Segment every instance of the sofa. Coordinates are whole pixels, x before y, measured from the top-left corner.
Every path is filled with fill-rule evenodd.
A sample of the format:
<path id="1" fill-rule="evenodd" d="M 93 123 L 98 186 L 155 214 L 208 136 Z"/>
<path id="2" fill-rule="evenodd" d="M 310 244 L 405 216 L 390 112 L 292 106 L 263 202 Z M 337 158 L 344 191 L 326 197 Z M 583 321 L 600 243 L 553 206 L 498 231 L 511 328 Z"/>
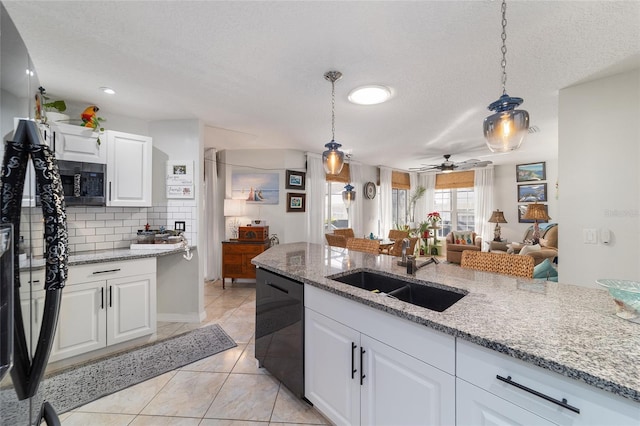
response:
<path id="1" fill-rule="evenodd" d="M 475 232 L 469 231 L 452 231 L 445 237 L 446 249 L 446 260 L 452 263 L 461 264 L 462 254 L 463 250 L 481 251 L 481 247 L 482 241 L 481 237 L 477 236 Z"/>
<path id="2" fill-rule="evenodd" d="M 534 265 L 538 265 L 546 259 L 553 261 L 558 255 L 558 224 L 555 223 L 551 224 L 539 224 L 540 230 L 540 235 L 539 250 L 526 250 L 526 254 L 534 258 Z M 509 249 L 507 243 L 502 242 L 490 241 L 490 252 L 514 253 L 517 254 L 524 248 Z M 533 226 L 530 226 L 526 231 L 523 237 L 522 243 L 526 244 L 530 243 L 533 238 Z M 522 247 L 528 247 L 525 245 Z"/>

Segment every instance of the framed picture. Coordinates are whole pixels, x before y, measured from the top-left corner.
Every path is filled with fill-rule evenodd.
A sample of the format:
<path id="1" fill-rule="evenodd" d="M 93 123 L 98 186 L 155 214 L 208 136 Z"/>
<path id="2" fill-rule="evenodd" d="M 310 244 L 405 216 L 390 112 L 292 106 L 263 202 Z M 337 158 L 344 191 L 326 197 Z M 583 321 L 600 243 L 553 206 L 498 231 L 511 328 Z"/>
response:
<path id="1" fill-rule="evenodd" d="M 542 184 L 530 184 L 518 185 L 518 202 L 547 202 L 547 183 Z"/>
<path id="2" fill-rule="evenodd" d="M 306 203 L 305 194 L 303 193 L 287 193 L 287 212 L 305 212 Z"/>
<path id="3" fill-rule="evenodd" d="M 231 186 L 232 199 L 237 199 L 244 200 L 248 204 L 273 204 L 277 205 L 279 202 L 279 173 L 253 173 L 233 172 Z"/>
<path id="4" fill-rule="evenodd" d="M 194 198 L 194 161 L 166 161 L 166 198 Z"/>
<path id="5" fill-rule="evenodd" d="M 301 172 L 289 170 L 286 170 L 286 178 L 285 189 L 292 189 L 305 190 L 305 172 Z"/>
<path id="6" fill-rule="evenodd" d="M 534 163 L 522 164 L 516 165 L 516 174 L 517 182 L 538 181 L 546 180 L 546 169 L 545 162 Z"/>
<path id="7" fill-rule="evenodd" d="M 527 209 L 528 205 L 529 204 L 526 204 L 522 205 L 518 205 L 518 219 L 519 223 L 534 223 L 534 220 L 528 219 L 523 219 L 523 217 Z M 544 208 L 544 209 L 548 217 L 548 207 L 545 203 Z M 549 221 L 545 220 L 538 220 L 538 223 L 546 223 Z"/>

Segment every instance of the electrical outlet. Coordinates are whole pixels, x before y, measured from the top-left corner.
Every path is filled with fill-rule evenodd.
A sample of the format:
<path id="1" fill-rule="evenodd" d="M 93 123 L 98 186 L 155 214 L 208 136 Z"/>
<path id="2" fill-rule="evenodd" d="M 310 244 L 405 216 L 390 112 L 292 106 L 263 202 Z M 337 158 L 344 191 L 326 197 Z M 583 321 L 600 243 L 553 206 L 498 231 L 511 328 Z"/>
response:
<path id="1" fill-rule="evenodd" d="M 584 229 L 583 230 L 583 242 L 586 244 L 597 244 L 597 230 L 592 228 L 586 228 Z"/>

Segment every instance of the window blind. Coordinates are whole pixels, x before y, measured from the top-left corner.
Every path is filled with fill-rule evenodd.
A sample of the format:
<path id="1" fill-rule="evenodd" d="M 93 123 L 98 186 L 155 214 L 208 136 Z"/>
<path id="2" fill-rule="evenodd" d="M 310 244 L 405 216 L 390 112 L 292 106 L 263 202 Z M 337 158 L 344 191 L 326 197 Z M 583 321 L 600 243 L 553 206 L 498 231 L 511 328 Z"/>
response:
<path id="1" fill-rule="evenodd" d="M 466 171 L 448 173 L 440 173 L 436 175 L 436 180 L 435 189 L 445 189 L 468 188 L 474 188 L 474 170 Z"/>

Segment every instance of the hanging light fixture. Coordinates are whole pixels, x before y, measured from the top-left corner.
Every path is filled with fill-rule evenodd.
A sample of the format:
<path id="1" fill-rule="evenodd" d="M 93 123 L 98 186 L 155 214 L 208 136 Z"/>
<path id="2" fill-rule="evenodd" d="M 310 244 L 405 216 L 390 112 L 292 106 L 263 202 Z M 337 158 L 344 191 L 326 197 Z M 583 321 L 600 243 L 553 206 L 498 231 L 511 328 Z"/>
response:
<path id="1" fill-rule="evenodd" d="M 351 205 L 355 200 L 356 196 L 356 192 L 354 191 L 354 187 L 349 183 L 344 187 L 344 191 L 342 193 L 342 198 L 346 208 L 349 209 Z"/>
<path id="2" fill-rule="evenodd" d="M 335 141 L 335 82 L 342 77 L 342 73 L 338 71 L 329 71 L 324 74 L 325 79 L 331 82 L 332 86 L 332 140 L 324 146 L 328 149 L 323 152 L 322 159 L 326 174 L 336 175 L 341 172 L 344 162 L 344 153 L 338 150 L 342 146 Z"/>
<path id="3" fill-rule="evenodd" d="M 501 49 L 502 55 L 502 84 L 503 94 L 499 99 L 489 105 L 488 109 L 496 112 L 484 120 L 484 135 L 487 140 L 487 145 L 492 152 L 507 152 L 513 150 L 518 149 L 528 132 L 529 124 L 529 115 L 527 111 L 523 110 L 516 110 L 515 108 L 523 103 L 523 99 L 518 97 L 510 97 L 506 92 L 506 83 L 507 79 L 506 68 L 506 26 L 507 22 L 506 17 L 506 1 L 502 0 L 502 45 Z"/>

